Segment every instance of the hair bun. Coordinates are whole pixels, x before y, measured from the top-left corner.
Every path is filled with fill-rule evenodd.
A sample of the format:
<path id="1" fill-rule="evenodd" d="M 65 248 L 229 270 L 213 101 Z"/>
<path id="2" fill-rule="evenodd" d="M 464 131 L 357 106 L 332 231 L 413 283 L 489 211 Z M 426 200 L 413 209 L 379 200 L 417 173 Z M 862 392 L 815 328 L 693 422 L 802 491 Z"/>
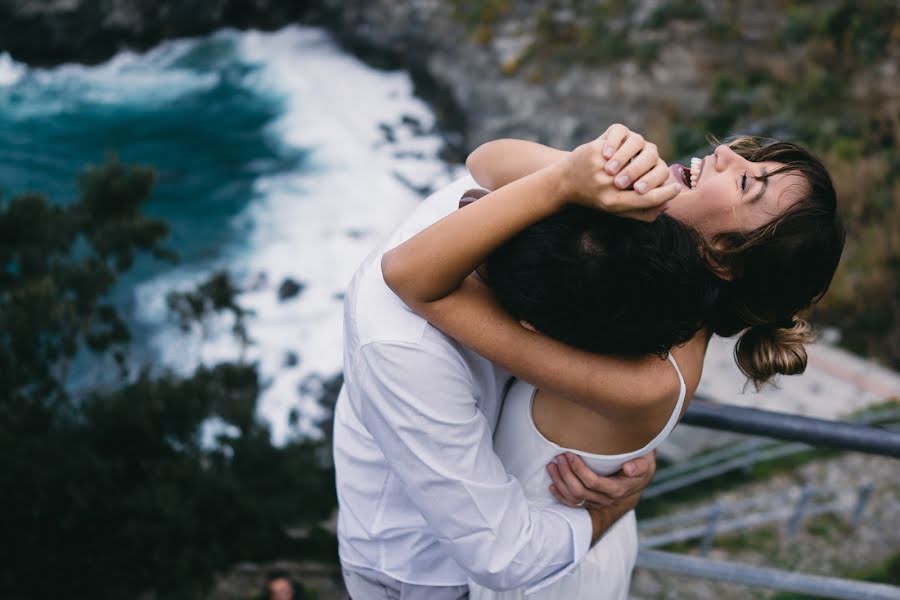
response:
<path id="1" fill-rule="evenodd" d="M 748 377 L 758 389 L 777 374 L 791 375 L 803 373 L 807 364 L 807 356 L 805 345 L 813 339 L 812 330 L 808 322 L 802 319 L 789 318 L 775 323 L 768 323 L 750 327 L 742 334 L 735 347 L 735 360 L 742 373 Z"/>

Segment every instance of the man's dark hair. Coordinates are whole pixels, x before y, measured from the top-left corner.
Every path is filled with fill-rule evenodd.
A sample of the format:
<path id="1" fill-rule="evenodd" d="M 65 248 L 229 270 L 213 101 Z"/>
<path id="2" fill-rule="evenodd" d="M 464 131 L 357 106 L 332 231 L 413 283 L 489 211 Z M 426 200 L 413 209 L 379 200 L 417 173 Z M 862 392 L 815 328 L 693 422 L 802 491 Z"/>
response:
<path id="1" fill-rule="evenodd" d="M 580 206 L 570 206 L 524 230 L 490 255 L 486 262 L 487 282 L 501 305 L 516 318 L 528 322 L 544 334 L 579 348 L 597 353 L 638 355 L 654 353 L 664 355 L 673 347 L 689 340 L 702 326 L 706 312 L 718 296 L 718 281 L 708 267 L 702 252 L 703 240 L 694 230 L 663 214 L 651 223 L 616 217 Z"/>
<path id="2" fill-rule="evenodd" d="M 287 571 L 278 569 L 268 572 L 261 596 L 261 600 L 271 600 L 271 593 L 270 586 L 275 580 L 284 579 L 290 584 L 293 594 L 293 600 L 306 600 L 309 596 L 304 592 L 303 586 L 299 585 Z"/>

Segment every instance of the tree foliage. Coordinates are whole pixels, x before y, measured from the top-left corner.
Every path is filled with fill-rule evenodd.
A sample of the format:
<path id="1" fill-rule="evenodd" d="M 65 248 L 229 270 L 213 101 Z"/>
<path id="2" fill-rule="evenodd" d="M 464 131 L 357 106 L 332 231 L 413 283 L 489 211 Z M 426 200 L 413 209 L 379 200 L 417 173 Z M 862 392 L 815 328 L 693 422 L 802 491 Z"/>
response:
<path id="1" fill-rule="evenodd" d="M 142 252 L 170 260 L 174 255 L 162 245 L 169 229 L 163 221 L 146 218 L 139 209 L 152 190 L 154 175 L 149 168 L 125 166 L 112 159 L 105 166 L 90 169 L 80 178 L 80 198 L 67 205 L 53 204 L 39 194 L 27 194 L 0 205 L 0 398 L 0 590 L 2 598 L 72 597 L 77 598 L 134 597 L 195 598 L 209 588 L 215 574 L 238 561 L 297 556 L 335 557 L 334 540 L 317 526 L 335 507 L 333 476 L 323 442 L 295 440 L 280 448 L 271 444 L 269 430 L 255 415 L 260 383 L 255 365 L 239 362 L 199 368 L 188 378 L 143 367 L 130 374 L 124 357 L 130 338 L 126 322 L 107 296 L 118 278 Z M 169 303 L 186 332 L 212 312 L 226 310 L 235 314 L 235 334 L 244 345 L 248 340 L 236 288 L 226 273 L 216 273 L 195 291 L 170 296 Z M 86 355 L 99 362 L 113 356 L 120 367 L 119 385 L 75 390 L 65 384 L 68 365 Z M 312 532 L 301 540 L 287 536 L 288 527 Z M 218 433 L 212 443 L 202 435 L 212 423 Z"/>

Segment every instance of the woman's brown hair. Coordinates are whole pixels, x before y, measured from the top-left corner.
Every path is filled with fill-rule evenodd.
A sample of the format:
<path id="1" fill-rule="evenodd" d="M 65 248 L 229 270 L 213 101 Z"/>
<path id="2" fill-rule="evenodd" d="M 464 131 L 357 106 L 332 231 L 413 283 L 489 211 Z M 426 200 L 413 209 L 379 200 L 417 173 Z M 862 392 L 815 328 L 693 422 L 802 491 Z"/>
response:
<path id="1" fill-rule="evenodd" d="M 844 245 L 845 231 L 837 212 L 837 201 L 833 182 L 822 162 L 807 150 L 793 143 L 749 137 L 739 137 L 726 142 L 736 153 L 753 162 L 777 162 L 784 165 L 763 176 L 791 173 L 800 176 L 800 199 L 787 210 L 770 222 L 749 232 L 731 231 L 720 233 L 711 240 L 710 260 L 730 275 L 722 282 L 719 300 L 707 320 L 712 332 L 729 337 L 743 331 L 735 350 L 735 359 L 740 369 L 758 388 L 776 374 L 796 374 L 805 371 L 807 356 L 804 347 L 813 337 L 811 327 L 797 315 L 823 296 L 829 287 L 839 262 Z"/>

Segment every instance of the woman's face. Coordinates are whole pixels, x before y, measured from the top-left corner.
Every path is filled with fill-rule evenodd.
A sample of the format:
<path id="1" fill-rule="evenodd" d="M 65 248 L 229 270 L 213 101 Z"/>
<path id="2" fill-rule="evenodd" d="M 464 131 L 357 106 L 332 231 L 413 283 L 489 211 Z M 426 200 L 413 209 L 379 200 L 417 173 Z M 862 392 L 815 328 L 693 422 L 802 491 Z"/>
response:
<path id="1" fill-rule="evenodd" d="M 761 180 L 761 177 L 785 165 L 777 162 L 751 162 L 736 153 L 726 145 L 719 145 L 714 152 L 702 159 L 699 176 L 693 189 L 684 180 L 690 178 L 690 168 L 683 177 L 681 172 L 686 169 L 680 165 L 671 165 L 669 183 L 676 182 L 682 184 L 682 191 L 668 203 L 664 211 L 670 216 L 698 230 L 708 239 L 727 231 L 749 232 L 767 223 L 784 212 L 801 198 L 805 187 L 805 181 L 795 173 L 778 174 Z"/>

